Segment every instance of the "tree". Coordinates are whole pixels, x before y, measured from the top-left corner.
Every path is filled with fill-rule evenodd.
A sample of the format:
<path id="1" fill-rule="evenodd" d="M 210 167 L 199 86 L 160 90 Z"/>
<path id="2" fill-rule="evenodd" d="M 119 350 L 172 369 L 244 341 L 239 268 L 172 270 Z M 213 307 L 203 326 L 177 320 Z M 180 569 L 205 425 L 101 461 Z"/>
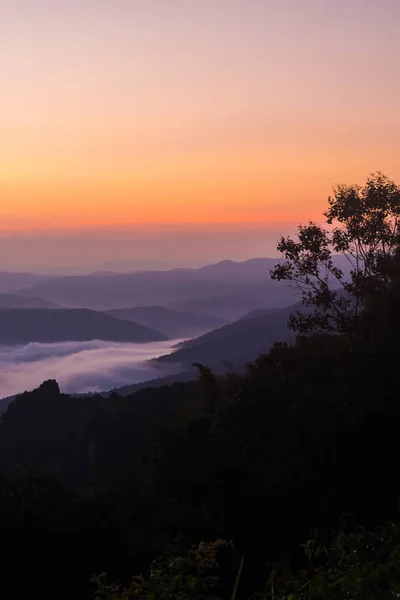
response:
<path id="1" fill-rule="evenodd" d="M 351 600 L 388 600 L 398 598 L 400 591 L 400 529 L 398 524 L 388 524 L 369 531 L 363 527 L 358 527 L 346 534 L 342 531 L 333 537 L 332 543 L 327 546 L 318 544 L 316 539 L 309 540 L 305 545 L 305 553 L 308 560 L 307 568 L 297 573 L 294 578 L 280 586 L 278 581 L 278 595 L 273 594 L 266 596 L 283 600 L 340 600 L 344 598 Z M 274 581 L 272 576 L 269 586 L 273 589 Z"/>
<path id="2" fill-rule="evenodd" d="M 361 320 L 368 313 L 375 323 L 383 325 L 388 313 L 386 309 L 397 287 L 400 259 L 400 187 L 379 171 L 368 178 L 364 186 L 352 185 L 341 185 L 335 188 L 332 196 L 328 198 L 329 208 L 325 213 L 327 228 L 312 222 L 298 227 L 297 240 L 281 237 L 277 249 L 282 253 L 285 260 L 270 271 L 272 279 L 290 281 L 300 290 L 306 311 L 297 311 L 289 318 L 289 327 L 300 332 L 331 332 L 354 334 Z M 348 265 L 347 273 L 343 265 Z M 343 257 L 340 261 L 336 255 Z"/>
<path id="3" fill-rule="evenodd" d="M 105 572 L 92 579 L 96 587 L 96 600 L 150 600 L 156 598 L 160 600 L 169 600 L 173 598 L 177 600 L 220 600 L 224 598 L 236 596 L 235 571 L 237 571 L 237 581 L 239 581 L 243 560 L 237 568 L 238 559 L 232 542 L 218 539 L 212 542 L 201 542 L 188 548 L 178 540 L 160 556 L 153 561 L 148 579 L 141 575 L 134 577 L 129 590 L 118 584 L 110 584 L 107 580 L 107 576 Z"/>

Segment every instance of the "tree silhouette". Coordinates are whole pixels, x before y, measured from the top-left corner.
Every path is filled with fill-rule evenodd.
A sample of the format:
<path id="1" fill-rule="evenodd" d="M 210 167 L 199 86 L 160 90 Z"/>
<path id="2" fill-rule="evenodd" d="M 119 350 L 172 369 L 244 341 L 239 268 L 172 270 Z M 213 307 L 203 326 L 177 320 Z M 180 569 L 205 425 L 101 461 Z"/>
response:
<path id="1" fill-rule="evenodd" d="M 296 285 L 302 294 L 302 300 L 307 310 L 295 312 L 289 319 L 290 328 L 302 332 L 333 332 L 354 334 L 367 309 L 374 314 L 375 322 L 382 324 L 387 313 L 385 309 L 396 285 L 398 272 L 400 233 L 400 187 L 379 172 L 370 176 L 363 187 L 341 185 L 335 188 L 332 196 L 328 198 L 329 208 L 324 214 L 328 227 L 323 227 L 313 222 L 298 227 L 297 240 L 281 237 L 277 247 L 286 260 L 275 267 L 271 272 L 272 279 L 289 281 Z M 346 274 L 335 259 L 336 254 L 343 256 L 348 262 L 350 273 Z"/>

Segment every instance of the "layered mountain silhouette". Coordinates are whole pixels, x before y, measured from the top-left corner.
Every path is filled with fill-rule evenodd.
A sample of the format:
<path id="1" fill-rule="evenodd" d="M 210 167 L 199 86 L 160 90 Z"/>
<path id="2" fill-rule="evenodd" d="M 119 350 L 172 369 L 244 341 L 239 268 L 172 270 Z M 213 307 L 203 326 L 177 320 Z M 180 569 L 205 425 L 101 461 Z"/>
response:
<path id="1" fill-rule="evenodd" d="M 197 336 L 205 332 L 216 329 L 228 323 L 228 321 L 218 317 L 206 315 L 200 315 L 188 312 L 180 311 L 159 306 L 146 306 L 127 309 L 114 309 L 106 313 L 116 318 L 135 322 L 147 327 L 153 328 L 171 338 L 180 338 Z"/>
<path id="2" fill-rule="evenodd" d="M 50 302 L 67 307 L 86 308 L 103 311 L 148 306 L 159 306 L 192 313 L 218 317 L 227 321 L 233 321 L 256 309 L 281 308 L 294 303 L 299 297 L 294 287 L 270 279 L 270 269 L 277 263 L 279 259 L 257 258 L 243 262 L 225 261 L 195 269 L 182 268 L 165 271 L 142 271 L 120 274 L 100 271 L 89 275 L 54 277 L 20 289 L 18 295 L 32 297 L 40 297 Z M 348 264 L 341 265 L 339 257 L 334 262 L 348 269 Z"/>
<path id="3" fill-rule="evenodd" d="M 29 273 L 19 273 L 4 271 L 0 271 L 0 293 L 5 293 L 14 292 L 23 288 L 37 284 L 41 282 L 49 279 L 49 276 L 44 275 L 40 275 Z"/>
<path id="4" fill-rule="evenodd" d="M 195 339 L 181 343 L 173 353 L 161 357 L 155 360 L 162 362 L 180 364 L 184 369 L 195 363 L 202 363 L 209 366 L 218 366 L 223 362 L 230 363 L 235 367 L 241 367 L 245 362 L 253 360 L 261 353 L 267 352 L 275 342 L 282 341 L 292 342 L 294 334 L 288 330 L 287 322 L 288 318 L 293 311 L 302 307 L 301 302 L 284 308 L 261 311 L 262 315 L 251 313 L 244 318 L 205 334 Z"/>
<path id="5" fill-rule="evenodd" d="M 49 309 L 60 308 L 60 306 L 42 298 L 38 297 L 27 297 L 9 293 L 0 293 L 0 309 L 7 308 L 47 308 Z"/>
<path id="6" fill-rule="evenodd" d="M 152 388 L 195 379 L 198 377 L 198 370 L 194 367 L 194 363 L 201 363 L 212 368 L 214 372 L 224 372 L 226 368 L 241 369 L 246 362 L 253 360 L 261 353 L 268 352 L 274 343 L 284 341 L 291 343 L 294 339 L 294 333 L 287 328 L 287 320 L 292 312 L 301 308 L 303 311 L 304 307 L 300 302 L 282 309 L 262 309 L 249 313 L 237 321 L 188 341 L 178 344 L 175 351 L 153 360 L 154 363 L 179 365 L 181 371 L 177 374 L 172 374 L 140 383 L 123 386 L 101 394 L 106 396 L 114 392 L 125 396 L 143 388 Z"/>
<path id="7" fill-rule="evenodd" d="M 119 308 L 149 306 L 163 306 L 185 311 L 218 316 L 227 320 L 235 319 L 256 308 L 282 306 L 293 302 L 293 291 L 275 281 L 271 281 L 269 272 L 276 259 L 254 259 L 241 263 L 226 261 L 196 269 L 177 269 L 166 271 L 147 271 L 124 274 L 95 274 L 52 278 L 21 290 L 17 293 L 23 296 L 39 296 L 49 301 L 63 306 L 91 308 L 97 310 L 109 310 Z M 230 309 L 230 298 L 235 309 Z M 197 310 L 189 308 L 190 302 Z M 204 301 L 206 306 L 200 306 Z"/>
<path id="8" fill-rule="evenodd" d="M 171 306 L 179 310 L 193 312 L 197 314 L 207 315 L 211 314 L 229 321 L 234 321 L 246 315 L 253 310 L 274 308 L 276 307 L 281 308 L 292 304 L 298 297 L 297 291 L 293 287 L 271 280 L 267 280 L 260 283 L 254 283 L 248 284 L 240 289 L 231 291 L 227 294 L 205 298 L 192 298 L 185 300 L 172 303 Z"/>
<path id="9" fill-rule="evenodd" d="M 154 342 L 169 339 L 165 335 L 155 330 L 130 321 L 123 321 L 106 314 L 86 309 L 4 309 L 0 310 L 0 344 L 22 344 L 36 341 L 37 342 L 47 343 L 67 341 L 89 341 L 94 339 L 121 342 Z"/>

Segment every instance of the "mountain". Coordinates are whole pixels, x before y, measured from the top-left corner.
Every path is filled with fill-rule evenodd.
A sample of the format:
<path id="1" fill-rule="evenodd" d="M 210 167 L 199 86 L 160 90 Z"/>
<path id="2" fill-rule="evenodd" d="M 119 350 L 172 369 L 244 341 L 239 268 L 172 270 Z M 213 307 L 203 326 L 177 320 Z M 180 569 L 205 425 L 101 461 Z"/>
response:
<path id="1" fill-rule="evenodd" d="M 77 396 L 84 397 L 96 395 L 104 397 L 108 397 L 114 394 L 118 394 L 120 396 L 128 396 L 140 390 L 159 388 L 163 386 L 169 386 L 178 383 L 185 383 L 191 381 L 197 380 L 199 376 L 198 368 L 192 367 L 184 371 L 134 384 L 126 385 L 99 393 L 100 394 L 76 394 Z M 9 403 L 15 399 L 15 397 L 7 398 L 0 400 L 0 414 L 5 411 Z M 3 412 L 2 401 L 7 402 Z"/>
<path id="2" fill-rule="evenodd" d="M 0 416 L 6 412 L 8 408 L 8 406 L 19 396 L 17 395 L 13 395 L 15 396 L 11 396 L 3 398 L 0 399 Z"/>
<path id="3" fill-rule="evenodd" d="M 5 271 L 0 271 L 0 293 L 7 293 L 14 292 L 21 289 L 26 287 L 35 285 L 45 280 L 49 280 L 49 275 L 40 275 L 29 273 L 17 273 Z"/>
<path id="4" fill-rule="evenodd" d="M 236 290 L 228 289 L 223 294 L 210 295 L 206 298 L 192 295 L 189 299 L 180 299 L 167 305 L 176 309 L 205 315 L 210 314 L 224 318 L 229 321 L 234 321 L 243 317 L 247 318 L 248 314 L 255 311 L 263 311 L 273 309 L 279 309 L 289 306 L 298 300 L 300 296 L 299 290 L 292 284 L 270 280 L 269 273 L 279 259 L 252 259 L 243 263 L 236 263 L 232 261 L 226 261 L 204 267 L 200 270 L 204 277 L 205 273 L 218 277 L 221 282 L 228 280 L 231 276 L 242 283 Z M 349 276 L 350 264 L 345 257 L 338 255 L 333 257 L 335 266 L 342 269 L 346 280 Z M 334 286 L 338 283 L 332 278 L 332 285 Z M 263 277 L 259 277 L 262 272 Z"/>
<path id="5" fill-rule="evenodd" d="M 287 321 L 290 314 L 301 307 L 301 302 L 287 307 L 276 310 L 268 310 L 262 316 L 244 318 L 205 334 L 195 339 L 180 344 L 174 352 L 156 359 L 159 362 L 180 364 L 183 370 L 194 363 L 202 363 L 209 366 L 219 365 L 223 362 L 230 363 L 239 368 L 246 362 L 254 359 L 261 353 L 267 352 L 275 342 L 292 340 L 294 335 L 287 327 Z"/>
<path id="6" fill-rule="evenodd" d="M 127 309 L 118 309 L 107 311 L 107 314 L 117 318 L 135 322 L 147 327 L 153 328 L 171 338 L 176 338 L 193 337 L 225 325 L 228 321 L 218 317 L 196 314 L 167 308 L 160 306 L 146 306 Z"/>
<path id="7" fill-rule="evenodd" d="M 214 264 L 205 265 L 197 270 L 203 275 L 209 276 L 211 275 L 228 279 L 235 278 L 245 282 L 258 281 L 260 280 L 260 273 L 264 279 L 269 272 L 280 260 L 276 258 L 255 258 L 240 262 L 229 260 L 224 260 Z"/>
<path id="8" fill-rule="evenodd" d="M 256 309 L 242 316 L 239 320 L 245 320 L 257 318 L 261 317 L 275 313 L 279 312 L 282 310 L 279 308 L 271 308 L 269 309 Z M 292 306 L 288 307 L 292 310 Z M 299 305 L 300 307 L 300 302 Z M 297 304 L 296 307 L 297 309 Z M 303 309 L 304 311 L 304 306 Z"/>
<path id="9" fill-rule="evenodd" d="M 98 274 L 52 278 L 21 290 L 17 293 L 23 296 L 40 296 L 52 302 L 71 307 L 82 307 L 103 310 L 109 310 L 119 308 L 161 305 L 190 312 L 198 312 L 176 304 L 188 301 L 194 303 L 220 297 L 225 309 L 219 308 L 218 314 L 208 313 L 225 319 L 224 310 L 226 310 L 226 320 L 240 316 L 253 309 L 268 305 L 268 299 L 264 299 L 264 304 L 254 306 L 254 298 L 260 293 L 267 294 L 271 291 L 273 305 L 291 304 L 291 299 L 284 285 L 270 280 L 269 271 L 276 259 L 254 259 L 243 263 L 236 263 L 232 261 L 226 261 L 197 269 L 175 269 L 167 271 L 148 271 L 120 274 Z M 247 301 L 233 299 L 237 303 L 241 301 L 244 307 L 235 309 L 228 317 L 229 306 L 225 305 L 230 296 L 242 293 L 252 299 Z M 258 302 L 263 302 L 263 298 L 258 298 Z M 202 314 L 207 314 L 206 310 L 201 310 Z"/>
<path id="10" fill-rule="evenodd" d="M 145 271 L 160 270 L 166 270 L 171 268 L 170 263 L 162 261 L 142 260 L 111 260 L 105 262 L 98 266 L 98 270 L 114 271 L 115 272 L 129 272 L 147 270 Z"/>
<path id="11" fill-rule="evenodd" d="M 6 293 L 0 293 L 0 309 L 7 308 L 46 308 L 50 309 L 59 308 L 61 307 L 44 299 L 39 297 L 29 297 L 20 296 L 16 294 Z"/>
<path id="12" fill-rule="evenodd" d="M 219 373 L 226 371 L 225 363 L 236 368 L 241 368 L 245 362 L 255 359 L 260 353 L 267 352 L 276 341 L 292 341 L 294 334 L 288 330 L 287 319 L 292 312 L 300 308 L 304 309 L 300 302 L 283 309 L 260 309 L 247 314 L 237 321 L 202 335 L 195 339 L 178 344 L 174 352 L 156 359 L 151 362 L 176 364 L 180 364 L 182 369 L 179 373 L 173 374 L 139 383 L 123 386 L 100 394 L 108 397 L 112 392 L 125 396 L 144 388 L 154 388 L 165 385 L 197 379 L 199 371 L 193 367 L 193 363 L 201 363 L 212 367 L 214 372 Z"/>
<path id="13" fill-rule="evenodd" d="M 162 341 L 168 339 L 164 334 L 136 323 L 113 318 L 109 315 L 85 309 L 1 309 L 0 314 L 0 343 L 7 344 L 23 344 L 35 341 L 45 343 L 68 341 L 87 341 L 95 339 L 108 341 L 131 342 L 147 342 Z"/>
<path id="14" fill-rule="evenodd" d="M 243 262 L 225 261 L 195 269 L 174 269 L 166 271 L 139 271 L 131 273 L 107 273 L 101 272 L 96 274 L 64 277 L 54 277 L 17 291 L 20 296 L 37 296 L 63 306 L 78 308 L 89 308 L 102 311 L 148 306 L 161 306 L 198 314 L 217 316 L 227 321 L 235 320 L 256 309 L 288 306 L 297 300 L 298 296 L 294 287 L 282 282 L 271 280 L 270 269 L 277 263 L 279 259 L 259 258 Z M 335 264 L 340 262 L 338 257 Z"/>
<path id="15" fill-rule="evenodd" d="M 297 292 L 292 286 L 268 279 L 260 283 L 249 283 L 240 289 L 231 291 L 226 294 L 204 298 L 191 298 L 171 303 L 169 306 L 179 310 L 193 312 L 197 314 L 207 315 L 211 314 L 229 321 L 234 321 L 245 316 L 250 312 L 254 310 L 260 310 L 272 308 L 281 308 L 292 304 L 297 297 Z"/>

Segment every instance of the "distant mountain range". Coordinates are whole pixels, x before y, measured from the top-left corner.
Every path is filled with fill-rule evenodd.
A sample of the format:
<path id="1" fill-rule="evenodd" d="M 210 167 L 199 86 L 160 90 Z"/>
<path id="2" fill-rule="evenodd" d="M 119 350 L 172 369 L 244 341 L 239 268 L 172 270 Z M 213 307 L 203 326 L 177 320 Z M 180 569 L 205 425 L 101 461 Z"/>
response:
<path id="1" fill-rule="evenodd" d="M 155 330 L 130 321 L 123 321 L 106 314 L 86 309 L 4 309 L 0 310 L 0 344 L 23 344 L 35 341 L 45 343 L 68 341 L 89 341 L 94 339 L 119 342 L 136 342 L 140 343 L 162 341 L 169 339 L 165 335 Z"/>
<path id="2" fill-rule="evenodd" d="M 234 321 L 246 315 L 253 310 L 269 308 L 280 308 L 292 304 L 298 297 L 298 292 L 292 287 L 286 284 L 275 281 L 269 279 L 262 282 L 249 283 L 236 290 L 231 291 L 225 294 L 201 299 L 195 298 L 171 303 L 170 306 L 177 309 L 205 315 L 213 315 L 230 321 Z"/>
<path id="3" fill-rule="evenodd" d="M 21 296 L 16 294 L 6 293 L 0 293 L 0 309 L 9 308 L 22 308 L 26 309 L 37 308 L 47 308 L 49 309 L 60 308 L 60 306 L 42 298 L 37 297 Z"/>
<path id="4" fill-rule="evenodd" d="M 115 309 L 106 312 L 116 318 L 135 322 L 147 327 L 153 328 L 171 338 L 184 338 L 197 336 L 205 332 L 213 330 L 225 325 L 228 321 L 218 317 L 196 314 L 167 308 L 159 306 L 146 306 L 127 309 Z"/>
<path id="5" fill-rule="evenodd" d="M 174 364 L 180 379 L 196 376 L 192 363 L 202 363 L 219 370 L 224 362 L 240 368 L 248 361 L 269 350 L 276 341 L 292 341 L 294 335 L 287 329 L 287 319 L 294 309 L 301 307 L 297 290 L 283 282 L 271 281 L 270 272 L 279 259 L 255 258 L 244 262 L 225 261 L 197 268 L 183 268 L 118 274 L 108 270 L 103 270 L 87 275 L 61 276 L 48 276 L 0 272 L 0 344 L 23 344 L 35 341 L 42 342 L 87 341 L 95 339 L 120 342 L 155 342 L 169 339 L 192 338 L 178 346 L 174 352 L 156 359 L 153 364 Z M 348 263 L 337 257 L 334 264 L 348 269 Z"/>
<path id="6" fill-rule="evenodd" d="M 89 275 L 53 277 L 40 280 L 33 285 L 26 286 L 14 293 L 24 297 L 39 297 L 49 302 L 67 307 L 86 308 L 103 311 L 150 306 L 158 306 L 196 314 L 217 317 L 225 321 L 233 321 L 256 309 L 281 308 L 294 303 L 299 297 L 294 287 L 282 282 L 271 280 L 270 271 L 280 259 L 262 258 L 255 258 L 244 262 L 225 261 L 199 268 L 182 268 L 169 270 L 147 271 L 119 274 L 108 271 L 100 271 Z M 335 263 L 348 269 L 348 263 L 340 264 L 340 259 L 335 257 Z"/>
<path id="7" fill-rule="evenodd" d="M 106 310 L 157 305 L 192 312 L 217 316 L 226 320 L 232 320 L 256 308 L 289 304 L 293 301 L 292 291 L 275 281 L 271 281 L 269 271 L 276 262 L 276 259 L 251 259 L 243 263 L 228 261 L 195 269 L 175 269 L 167 271 L 147 271 L 124 274 L 113 274 L 101 272 L 97 274 L 51 278 L 20 290 L 18 294 L 22 296 L 35 296 L 63 306 L 91 308 L 97 310 Z M 229 304 L 232 297 L 232 308 Z"/>

